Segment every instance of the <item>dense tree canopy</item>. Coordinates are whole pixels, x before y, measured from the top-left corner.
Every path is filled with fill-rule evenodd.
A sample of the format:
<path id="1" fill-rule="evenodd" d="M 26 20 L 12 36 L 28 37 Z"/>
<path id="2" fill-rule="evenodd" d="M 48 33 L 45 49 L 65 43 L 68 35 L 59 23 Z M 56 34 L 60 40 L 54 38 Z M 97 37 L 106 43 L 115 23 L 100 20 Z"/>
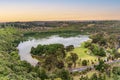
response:
<path id="1" fill-rule="evenodd" d="M 19 31 L 14 28 L 10 28 L 12 27 L 8 28 L 4 28 L 0 29 L 0 80 L 28 80 L 26 79 L 31 80 L 29 79 L 35 80 L 39 79 L 40 80 L 40 78 L 37 73 L 34 69 L 34 67 L 30 65 L 30 64 L 25 61 L 20 61 L 20 56 L 18 54 L 18 49 L 17 51 L 16 47 L 20 41 L 21 39 L 22 41 L 21 33 L 19 33 Z"/>
<path id="2" fill-rule="evenodd" d="M 38 45 L 36 48 L 32 47 L 31 52 L 31 54 L 36 55 L 42 56 L 43 55 L 49 55 L 60 56 L 64 58 L 66 56 L 65 53 L 64 49 L 65 51 L 64 46 L 65 45 L 60 44 L 52 44 L 48 45 Z"/>

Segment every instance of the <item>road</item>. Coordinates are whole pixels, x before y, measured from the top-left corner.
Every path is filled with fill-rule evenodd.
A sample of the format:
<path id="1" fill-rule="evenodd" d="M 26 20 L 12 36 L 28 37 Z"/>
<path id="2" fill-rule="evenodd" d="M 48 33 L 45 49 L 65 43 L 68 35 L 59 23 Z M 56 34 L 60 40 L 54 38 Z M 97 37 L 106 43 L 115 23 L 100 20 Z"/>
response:
<path id="1" fill-rule="evenodd" d="M 70 69 L 70 72 L 78 72 L 76 71 L 81 72 L 89 68 L 94 69 L 94 65 L 90 65 L 92 66 L 85 66 L 80 68 L 76 68 Z M 104 62 L 107 64 L 111 64 L 115 63 L 120 62 L 120 60 L 112 60 L 114 61 Z M 96 65 L 98 65 L 97 63 Z"/>

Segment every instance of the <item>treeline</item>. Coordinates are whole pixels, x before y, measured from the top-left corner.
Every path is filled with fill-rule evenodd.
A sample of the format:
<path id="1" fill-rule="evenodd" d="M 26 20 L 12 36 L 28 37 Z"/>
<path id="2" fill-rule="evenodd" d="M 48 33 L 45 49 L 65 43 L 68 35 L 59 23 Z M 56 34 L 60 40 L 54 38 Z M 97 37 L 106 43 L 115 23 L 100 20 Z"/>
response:
<path id="1" fill-rule="evenodd" d="M 120 33 L 119 34 L 120 30 L 120 21 L 34 21 L 32 22 L 14 22 L 4 23 L 0 23 L 0 27 L 7 27 L 11 26 L 17 28 L 18 28 L 23 31 L 27 32 L 28 31 L 34 32 L 47 31 L 56 30 L 54 31 L 59 30 L 69 30 L 78 31 L 83 34 L 90 34 L 99 32 L 103 31 L 108 33 L 111 34 L 115 34 L 119 35 Z"/>
<path id="2" fill-rule="evenodd" d="M 28 37 L 41 38 L 48 37 L 53 35 L 57 35 L 61 37 L 67 37 L 76 36 L 81 34 L 83 34 L 78 31 L 70 30 L 62 30 L 60 31 L 50 31 L 46 32 L 48 31 L 38 32 L 26 32 L 24 33 L 24 37 Z"/>

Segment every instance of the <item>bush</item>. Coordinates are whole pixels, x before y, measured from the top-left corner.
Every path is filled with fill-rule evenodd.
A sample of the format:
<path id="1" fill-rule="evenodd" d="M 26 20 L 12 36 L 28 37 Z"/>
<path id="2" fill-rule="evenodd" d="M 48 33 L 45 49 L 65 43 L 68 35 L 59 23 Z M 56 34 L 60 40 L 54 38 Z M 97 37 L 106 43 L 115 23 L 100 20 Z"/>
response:
<path id="1" fill-rule="evenodd" d="M 112 69 L 113 74 L 118 75 L 120 75 L 120 67 L 113 67 L 113 71 Z"/>
<path id="2" fill-rule="evenodd" d="M 66 51 L 72 51 L 74 48 L 74 46 L 72 45 L 70 45 L 66 47 Z"/>
<path id="3" fill-rule="evenodd" d="M 87 60 L 83 60 L 82 62 L 82 66 L 87 66 L 88 63 Z"/>

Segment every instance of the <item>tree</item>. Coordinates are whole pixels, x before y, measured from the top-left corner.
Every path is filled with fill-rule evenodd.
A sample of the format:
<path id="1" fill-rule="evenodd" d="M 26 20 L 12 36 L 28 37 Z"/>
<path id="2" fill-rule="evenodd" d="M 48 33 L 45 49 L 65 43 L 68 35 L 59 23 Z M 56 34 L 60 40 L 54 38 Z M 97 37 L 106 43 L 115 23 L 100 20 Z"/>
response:
<path id="1" fill-rule="evenodd" d="M 85 48 L 89 48 L 92 44 L 91 42 L 87 41 L 88 42 L 84 42 L 84 46 Z"/>
<path id="2" fill-rule="evenodd" d="M 120 75 L 120 67 L 113 67 L 112 72 L 114 73 L 112 74 L 119 75 Z"/>
<path id="3" fill-rule="evenodd" d="M 114 80 L 119 80 L 120 79 L 119 76 L 114 74 L 113 77 Z"/>
<path id="4" fill-rule="evenodd" d="M 98 79 L 99 80 L 106 80 L 106 75 L 104 73 L 103 75 L 100 73 L 99 72 Z"/>
<path id="5" fill-rule="evenodd" d="M 88 63 L 87 60 L 83 60 L 82 63 L 83 66 L 87 66 Z"/>
<path id="6" fill-rule="evenodd" d="M 103 48 L 100 48 L 98 54 L 98 55 L 103 57 L 106 56 L 106 53 Z"/>
<path id="7" fill-rule="evenodd" d="M 92 43 L 96 43 L 100 45 L 101 46 L 105 46 L 107 43 L 107 39 L 105 38 L 106 34 L 102 32 L 103 33 L 98 33 L 90 36 L 91 40 L 92 38 Z"/>
<path id="8" fill-rule="evenodd" d="M 98 77 L 96 73 L 95 73 L 91 76 L 90 80 L 98 80 Z"/>
<path id="9" fill-rule="evenodd" d="M 71 80 L 71 77 L 69 71 L 68 71 L 64 69 L 60 70 L 58 73 L 58 77 L 59 77 L 63 80 Z"/>
<path id="10" fill-rule="evenodd" d="M 88 76 L 82 76 L 81 75 L 80 80 L 89 80 Z"/>
<path id="11" fill-rule="evenodd" d="M 50 70 L 55 68 L 57 63 L 58 63 L 58 59 L 52 55 L 46 57 L 44 62 L 43 63 L 43 67 L 45 67 L 49 72 Z"/>
<path id="12" fill-rule="evenodd" d="M 97 65 L 96 64 L 95 69 L 102 72 L 104 71 L 104 62 L 105 61 L 101 60 L 99 61 L 99 65 Z"/>
<path id="13" fill-rule="evenodd" d="M 71 68 L 73 64 L 72 62 L 68 62 L 67 65 L 68 68 Z"/>
<path id="14" fill-rule="evenodd" d="M 71 51 L 75 48 L 74 47 L 73 45 L 68 45 L 70 46 L 66 46 L 66 51 Z"/>
<path id="15" fill-rule="evenodd" d="M 107 39 L 107 44 L 109 48 L 113 48 L 117 49 L 118 48 L 119 40 L 118 41 L 117 36 L 112 34 L 113 35 L 110 35 Z"/>
<path id="16" fill-rule="evenodd" d="M 116 53 L 114 54 L 115 58 L 120 58 L 120 53 Z"/>
<path id="17" fill-rule="evenodd" d="M 103 57 L 106 56 L 106 52 L 105 52 L 104 48 L 101 47 L 95 44 L 91 44 L 91 46 L 89 48 L 92 54 Z"/>
<path id="18" fill-rule="evenodd" d="M 38 74 L 41 80 L 49 79 L 48 78 L 48 77 L 44 69 L 40 69 L 40 72 L 39 70 Z"/>
<path id="19" fill-rule="evenodd" d="M 21 34 L 17 29 L 13 28 L 12 28 L 8 26 L 9 27 L 0 29 L 0 57 L 1 55 L 0 61 L 1 65 L 0 63 L 0 80 L 31 80 L 29 79 L 34 80 L 41 80 L 38 75 L 36 71 L 34 71 L 34 70 L 35 66 L 34 68 L 30 63 L 28 63 L 25 61 L 21 61 L 19 56 L 18 54 L 18 50 L 16 48 L 18 44 L 19 41 L 21 40 L 21 41 L 23 40 Z"/>
<path id="20" fill-rule="evenodd" d="M 74 63 L 74 67 L 76 67 L 76 62 L 78 59 L 78 55 L 75 53 L 70 53 L 70 57 L 73 63 Z"/>
<path id="21" fill-rule="evenodd" d="M 64 66 L 64 62 L 63 61 L 66 55 L 64 45 L 62 44 L 52 44 L 48 45 L 38 45 L 35 49 L 33 46 L 31 50 L 31 54 L 32 54 L 36 56 L 44 57 L 43 63 L 42 66 L 43 66 L 49 71 L 52 69 L 57 68 L 55 67 L 59 68 L 63 68 Z"/>
<path id="22" fill-rule="evenodd" d="M 41 56 L 44 54 L 47 55 L 54 55 L 55 57 L 59 56 L 61 58 L 65 58 L 66 54 L 65 53 L 64 45 L 60 44 L 52 44 L 48 45 L 38 45 L 36 48 L 32 47 L 31 52 L 31 54 Z"/>
<path id="23" fill-rule="evenodd" d="M 107 72 L 109 70 L 110 66 L 108 64 L 104 64 L 106 63 L 102 60 L 99 60 L 99 64 L 95 66 L 95 69 L 101 72 L 105 72 L 103 71 Z"/>
<path id="24" fill-rule="evenodd" d="M 57 68 L 62 69 L 64 66 L 64 62 L 61 60 L 59 61 L 58 62 L 56 65 Z"/>

